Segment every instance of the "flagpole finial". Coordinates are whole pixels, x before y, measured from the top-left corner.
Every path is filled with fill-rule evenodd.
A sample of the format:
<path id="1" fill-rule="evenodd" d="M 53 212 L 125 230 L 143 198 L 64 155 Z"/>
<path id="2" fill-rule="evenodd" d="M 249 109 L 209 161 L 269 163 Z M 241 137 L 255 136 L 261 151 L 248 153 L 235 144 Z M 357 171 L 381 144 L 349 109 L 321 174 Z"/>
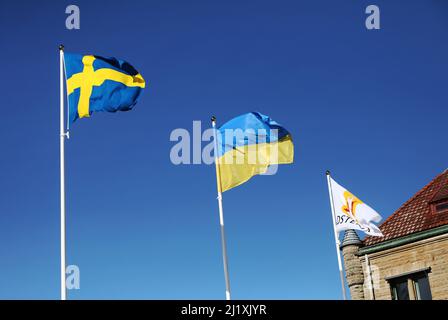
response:
<path id="1" fill-rule="evenodd" d="M 216 117 L 214 116 L 212 116 L 211 119 L 212 122 L 216 122 Z"/>
<path id="2" fill-rule="evenodd" d="M 62 51 L 64 51 L 64 45 L 62 44 L 59 45 L 59 50 Z"/>
<path id="3" fill-rule="evenodd" d="M 326 175 L 329 176 L 330 175 L 330 171 L 328 170 L 326 170 Z"/>

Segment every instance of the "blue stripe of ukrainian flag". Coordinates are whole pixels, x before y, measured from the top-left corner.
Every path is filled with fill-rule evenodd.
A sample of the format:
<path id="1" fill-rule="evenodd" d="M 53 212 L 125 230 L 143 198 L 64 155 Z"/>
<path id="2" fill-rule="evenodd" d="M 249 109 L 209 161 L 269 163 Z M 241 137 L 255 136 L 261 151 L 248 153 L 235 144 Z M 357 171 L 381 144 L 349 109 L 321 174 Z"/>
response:
<path id="1" fill-rule="evenodd" d="M 294 148 L 291 135 L 287 130 L 269 117 L 257 112 L 250 112 L 237 117 L 222 125 L 218 130 L 218 162 L 221 184 L 218 183 L 218 188 L 222 193 L 247 181 L 252 177 L 256 175 L 266 173 L 269 166 L 279 164 L 289 164 L 293 162 L 294 154 Z"/>
<path id="2" fill-rule="evenodd" d="M 114 58 L 107 58 L 99 56 L 65 53 L 64 57 L 67 80 L 67 91 L 69 98 L 69 121 L 72 122 L 79 118 L 88 117 L 94 112 L 104 111 L 108 112 L 125 111 L 131 110 L 136 103 L 142 89 L 145 88 L 145 81 L 141 75 L 130 64 L 125 61 Z"/>

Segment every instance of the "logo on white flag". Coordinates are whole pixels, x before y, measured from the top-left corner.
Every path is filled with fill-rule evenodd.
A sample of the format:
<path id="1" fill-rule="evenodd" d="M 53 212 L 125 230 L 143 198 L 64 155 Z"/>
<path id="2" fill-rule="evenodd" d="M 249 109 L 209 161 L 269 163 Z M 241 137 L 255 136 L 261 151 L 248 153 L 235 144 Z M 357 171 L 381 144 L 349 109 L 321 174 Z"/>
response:
<path id="1" fill-rule="evenodd" d="M 337 232 L 352 229 L 360 230 L 369 235 L 376 236 L 384 236 L 380 230 L 373 222 L 378 223 L 382 218 L 378 213 L 350 192 L 341 186 L 330 177 L 330 183 L 334 209 L 334 221 Z"/>

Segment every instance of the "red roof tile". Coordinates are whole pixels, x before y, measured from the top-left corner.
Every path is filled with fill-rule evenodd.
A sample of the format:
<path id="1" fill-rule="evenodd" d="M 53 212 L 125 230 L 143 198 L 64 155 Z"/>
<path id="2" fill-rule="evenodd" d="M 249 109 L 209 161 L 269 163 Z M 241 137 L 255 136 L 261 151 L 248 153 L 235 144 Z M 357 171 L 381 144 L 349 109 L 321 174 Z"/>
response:
<path id="1" fill-rule="evenodd" d="M 363 242 L 367 246 L 380 243 L 389 240 L 405 236 L 414 233 L 419 232 L 440 226 L 448 224 L 448 212 L 434 213 L 431 208 L 431 202 L 443 199 L 448 198 L 448 169 L 432 180 L 429 184 L 424 187 L 405 203 L 394 213 L 381 224 L 380 229 L 385 237 L 375 237 L 369 236 L 365 238 Z"/>

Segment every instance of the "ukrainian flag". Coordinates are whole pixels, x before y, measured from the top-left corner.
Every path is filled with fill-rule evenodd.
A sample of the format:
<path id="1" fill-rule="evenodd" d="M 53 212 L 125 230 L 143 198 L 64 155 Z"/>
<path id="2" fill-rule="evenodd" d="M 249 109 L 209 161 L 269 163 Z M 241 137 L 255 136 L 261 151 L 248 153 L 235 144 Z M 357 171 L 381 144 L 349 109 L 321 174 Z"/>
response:
<path id="1" fill-rule="evenodd" d="M 289 164 L 293 162 L 294 150 L 291 134 L 283 127 L 266 115 L 256 112 L 251 112 L 237 117 L 222 125 L 217 131 L 218 156 L 217 161 L 219 171 L 218 190 L 223 192 L 235 187 L 247 181 L 252 177 L 256 175 L 266 173 L 269 166 L 279 164 Z"/>
<path id="2" fill-rule="evenodd" d="M 67 92 L 69 99 L 69 121 L 73 122 L 78 118 L 89 117 L 93 112 L 104 111 L 111 112 L 131 110 L 136 103 L 139 96 L 143 88 L 145 88 L 145 81 L 141 75 L 130 64 L 125 61 L 114 58 L 107 58 L 99 56 L 67 53 L 64 56 L 67 84 Z"/>

